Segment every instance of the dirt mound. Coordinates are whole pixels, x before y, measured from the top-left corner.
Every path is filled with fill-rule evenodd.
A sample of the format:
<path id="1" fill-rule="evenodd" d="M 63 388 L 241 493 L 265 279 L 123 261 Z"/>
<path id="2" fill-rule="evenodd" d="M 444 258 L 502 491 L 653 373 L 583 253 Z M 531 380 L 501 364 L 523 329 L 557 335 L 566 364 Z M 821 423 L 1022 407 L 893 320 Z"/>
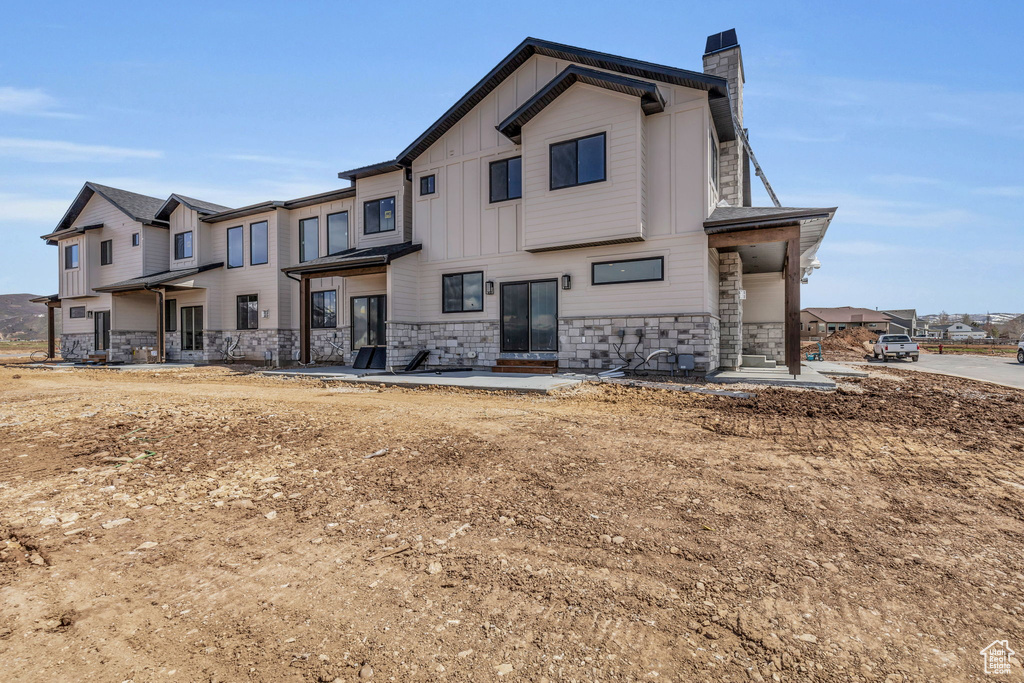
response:
<path id="1" fill-rule="evenodd" d="M 825 352 L 852 353 L 862 355 L 868 350 L 864 343 L 873 344 L 876 340 L 879 334 L 864 327 L 854 327 L 838 331 L 822 340 L 821 344 Z"/>

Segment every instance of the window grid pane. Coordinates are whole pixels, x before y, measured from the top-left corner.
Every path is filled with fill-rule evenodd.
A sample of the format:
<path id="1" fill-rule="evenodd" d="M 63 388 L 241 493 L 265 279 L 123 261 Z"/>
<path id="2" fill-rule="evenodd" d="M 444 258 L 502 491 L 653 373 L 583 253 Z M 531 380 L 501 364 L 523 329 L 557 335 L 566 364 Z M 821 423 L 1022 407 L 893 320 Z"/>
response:
<path id="1" fill-rule="evenodd" d="M 576 141 L 563 142 L 551 146 L 550 160 L 551 170 L 551 189 L 571 186 L 576 184 Z"/>
<path id="2" fill-rule="evenodd" d="M 508 169 L 506 161 L 493 162 L 490 166 L 490 200 L 492 203 L 508 199 Z"/>
<path id="3" fill-rule="evenodd" d="M 577 146 L 577 183 L 581 184 L 605 180 L 605 135 L 601 134 L 579 140 Z"/>

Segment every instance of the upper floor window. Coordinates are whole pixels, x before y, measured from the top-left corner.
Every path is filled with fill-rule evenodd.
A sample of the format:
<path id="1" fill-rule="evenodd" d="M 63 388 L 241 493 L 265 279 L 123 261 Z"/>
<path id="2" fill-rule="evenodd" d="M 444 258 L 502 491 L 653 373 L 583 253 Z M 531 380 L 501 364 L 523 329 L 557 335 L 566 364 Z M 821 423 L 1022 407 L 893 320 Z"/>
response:
<path id="1" fill-rule="evenodd" d="M 713 133 L 709 132 L 709 153 L 710 157 L 709 166 L 709 172 L 714 189 L 719 192 L 719 152 L 718 147 L 715 141 Z"/>
<path id="2" fill-rule="evenodd" d="M 311 328 L 335 328 L 337 325 L 337 292 L 334 290 L 326 290 L 311 293 Z"/>
<path id="3" fill-rule="evenodd" d="M 318 216 L 299 220 L 299 261 L 303 262 L 314 259 L 319 258 L 319 225 Z"/>
<path id="4" fill-rule="evenodd" d="M 490 188 L 490 203 L 512 199 L 521 198 L 522 190 L 521 156 L 493 162 L 489 166 Z"/>
<path id="5" fill-rule="evenodd" d="M 373 234 L 395 230 L 395 197 L 369 201 L 364 203 L 364 234 Z"/>
<path id="6" fill-rule="evenodd" d="M 605 155 L 605 133 L 598 134 L 558 143 L 550 145 L 550 190 L 558 189 L 602 181 L 606 180 Z"/>
<path id="7" fill-rule="evenodd" d="M 423 176 L 420 179 L 420 196 L 434 194 L 436 190 L 435 183 L 435 174 Z"/>
<path id="8" fill-rule="evenodd" d="M 664 279 L 664 258 L 660 257 L 637 259 L 592 263 L 592 281 L 593 285 L 614 284 L 649 281 L 659 281 Z"/>
<path id="9" fill-rule="evenodd" d="M 243 267 L 244 261 L 243 230 L 241 226 L 237 226 L 227 229 L 227 268 L 234 268 Z"/>
<path id="10" fill-rule="evenodd" d="M 327 243 L 328 255 L 336 254 L 349 249 L 349 236 L 348 211 L 327 215 Z"/>
<path id="11" fill-rule="evenodd" d="M 175 246 L 174 251 L 176 260 L 193 258 L 193 235 L 192 231 L 178 233 L 175 236 Z"/>
<path id="12" fill-rule="evenodd" d="M 261 221 L 250 225 L 250 265 L 267 264 L 269 259 L 268 221 Z"/>
<path id="13" fill-rule="evenodd" d="M 131 244 L 134 248 L 140 245 L 140 233 L 137 232 L 132 234 L 131 239 Z"/>
<path id="14" fill-rule="evenodd" d="M 73 244 L 64 247 L 64 268 L 67 269 L 79 268 L 79 244 Z"/>
<path id="15" fill-rule="evenodd" d="M 86 318 L 86 306 L 77 306 L 69 308 L 69 318 Z"/>
<path id="16" fill-rule="evenodd" d="M 258 328 L 258 295 L 241 295 L 236 298 L 237 304 L 237 322 L 236 329 L 241 330 L 250 330 Z"/>
<path id="17" fill-rule="evenodd" d="M 113 240 L 105 240 L 100 242 L 100 265 L 103 266 L 113 264 Z"/>
<path id="18" fill-rule="evenodd" d="M 483 311 L 483 272 L 473 272 L 443 275 L 442 300 L 444 313 Z"/>

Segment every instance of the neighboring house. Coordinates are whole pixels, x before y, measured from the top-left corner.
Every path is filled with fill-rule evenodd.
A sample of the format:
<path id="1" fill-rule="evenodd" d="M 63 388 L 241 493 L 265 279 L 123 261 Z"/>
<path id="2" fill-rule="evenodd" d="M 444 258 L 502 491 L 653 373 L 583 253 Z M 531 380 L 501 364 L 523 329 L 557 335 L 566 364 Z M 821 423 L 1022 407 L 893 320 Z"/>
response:
<path id="1" fill-rule="evenodd" d="M 937 331 L 941 334 L 940 338 L 956 341 L 962 341 L 968 339 L 983 339 L 988 336 L 984 329 L 960 322 L 949 324 L 932 326 L 932 329 Z"/>
<path id="2" fill-rule="evenodd" d="M 389 366 L 401 367 L 422 349 L 431 352 L 427 364 L 487 367 L 528 358 L 567 368 L 598 370 L 619 362 L 618 352 L 693 354 L 698 372 L 738 366 L 744 353 L 768 355 L 799 371 L 799 285 L 818 265 L 815 255 L 836 209 L 751 208 L 749 152 L 743 137 L 743 62 L 734 30 L 709 37 L 700 73 L 528 38 L 393 160 L 337 174 L 352 186 L 311 197 L 231 209 L 176 194 L 164 200 L 87 183 L 57 228 L 43 238 L 60 247 L 60 291 L 53 304 L 62 308 L 64 339 L 127 361 L 139 347 L 155 347 L 159 359 L 221 360 L 228 354 L 271 363 L 306 362 L 336 344 L 347 362 L 364 345 L 385 347 Z M 669 370 L 673 361 L 662 355 L 654 369 Z"/>
<path id="3" fill-rule="evenodd" d="M 897 333 L 906 334 L 913 337 L 928 337 L 928 323 L 918 318 L 916 309 L 898 309 L 896 310 L 887 310 L 882 312 L 890 316 L 890 320 L 889 333 Z"/>
<path id="4" fill-rule="evenodd" d="M 832 333 L 852 327 L 866 327 L 878 333 L 907 333 L 901 325 L 892 326 L 892 316 L 886 313 L 871 309 L 845 306 L 830 308 L 805 308 L 800 313 L 801 338 L 806 341 L 818 341 Z"/>

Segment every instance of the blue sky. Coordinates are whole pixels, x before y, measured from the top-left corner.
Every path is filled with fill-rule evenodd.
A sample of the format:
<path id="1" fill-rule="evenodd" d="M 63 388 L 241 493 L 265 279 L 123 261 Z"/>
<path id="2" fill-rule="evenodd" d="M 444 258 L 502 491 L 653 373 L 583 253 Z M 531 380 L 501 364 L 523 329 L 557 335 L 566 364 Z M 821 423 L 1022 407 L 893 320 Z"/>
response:
<path id="1" fill-rule="evenodd" d="M 745 118 L 756 153 L 784 205 L 841 207 L 819 254 L 822 265 L 802 291 L 807 306 L 917 307 L 920 311 L 1024 311 L 1024 236 L 1020 208 L 1024 198 L 1024 59 L 1020 41 L 1024 3 L 635 2 L 636 13 L 623 14 L 622 3 L 516 2 L 513 7 L 488 3 L 227 2 L 87 3 L 58 2 L 8 3 L 0 30 L 0 239 L 0 293 L 56 291 L 56 255 L 37 237 L 53 228 L 85 179 L 161 197 L 177 192 L 232 206 L 270 199 L 286 199 L 341 186 L 336 171 L 392 158 L 527 35 L 700 71 L 705 36 L 736 27 L 746 66 Z M 755 184 L 755 204 L 770 204 Z"/>

